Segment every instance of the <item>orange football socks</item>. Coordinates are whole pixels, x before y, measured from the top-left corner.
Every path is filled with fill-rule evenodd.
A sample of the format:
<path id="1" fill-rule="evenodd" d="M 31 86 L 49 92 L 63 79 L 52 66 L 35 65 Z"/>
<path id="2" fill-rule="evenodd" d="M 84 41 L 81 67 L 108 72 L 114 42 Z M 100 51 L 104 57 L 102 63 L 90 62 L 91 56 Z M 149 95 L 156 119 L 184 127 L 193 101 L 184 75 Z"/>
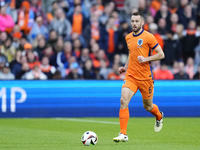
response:
<path id="1" fill-rule="evenodd" d="M 127 126 L 129 118 L 129 111 L 128 107 L 124 109 L 120 109 L 119 114 L 120 129 L 121 129 L 120 133 L 122 133 L 126 135 L 127 133 L 126 134 L 127 128 Z"/>
<path id="2" fill-rule="evenodd" d="M 153 110 L 152 108 L 151 112 L 156 118 L 156 120 L 161 120 L 162 118 L 162 116 L 157 105 L 155 104 L 153 104 Z"/>

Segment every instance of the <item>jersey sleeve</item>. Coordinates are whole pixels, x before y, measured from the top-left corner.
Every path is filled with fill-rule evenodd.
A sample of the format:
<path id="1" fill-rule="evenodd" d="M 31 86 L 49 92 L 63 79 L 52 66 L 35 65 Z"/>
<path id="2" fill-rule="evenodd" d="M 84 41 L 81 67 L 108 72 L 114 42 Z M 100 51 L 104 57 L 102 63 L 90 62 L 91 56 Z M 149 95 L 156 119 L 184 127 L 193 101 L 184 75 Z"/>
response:
<path id="1" fill-rule="evenodd" d="M 150 33 L 148 38 L 149 42 L 149 47 L 153 49 L 154 50 L 157 46 L 158 48 L 159 44 L 155 37 L 151 34 Z"/>

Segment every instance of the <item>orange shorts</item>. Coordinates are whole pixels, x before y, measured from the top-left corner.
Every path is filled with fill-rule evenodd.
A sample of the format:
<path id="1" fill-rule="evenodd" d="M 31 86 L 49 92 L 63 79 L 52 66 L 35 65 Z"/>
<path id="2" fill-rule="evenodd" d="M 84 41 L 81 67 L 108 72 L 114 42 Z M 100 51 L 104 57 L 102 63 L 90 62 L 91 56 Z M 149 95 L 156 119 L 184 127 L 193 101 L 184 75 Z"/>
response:
<path id="1" fill-rule="evenodd" d="M 142 98 L 145 99 L 151 99 L 153 97 L 154 89 L 154 82 L 151 78 L 151 80 L 138 80 L 133 77 L 129 75 L 127 75 L 124 80 L 122 88 L 124 87 L 128 87 L 129 88 L 134 92 L 136 93 L 138 89 L 139 89 L 142 95 Z"/>

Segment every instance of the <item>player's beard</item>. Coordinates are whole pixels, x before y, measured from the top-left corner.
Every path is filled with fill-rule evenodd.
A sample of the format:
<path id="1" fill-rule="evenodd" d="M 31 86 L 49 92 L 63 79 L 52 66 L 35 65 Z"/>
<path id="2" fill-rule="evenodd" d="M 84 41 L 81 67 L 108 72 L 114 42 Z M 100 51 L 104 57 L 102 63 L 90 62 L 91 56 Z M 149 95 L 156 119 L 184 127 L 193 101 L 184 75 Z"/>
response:
<path id="1" fill-rule="evenodd" d="M 141 23 L 138 28 L 134 29 L 133 28 L 133 32 L 137 33 L 142 27 Z"/>

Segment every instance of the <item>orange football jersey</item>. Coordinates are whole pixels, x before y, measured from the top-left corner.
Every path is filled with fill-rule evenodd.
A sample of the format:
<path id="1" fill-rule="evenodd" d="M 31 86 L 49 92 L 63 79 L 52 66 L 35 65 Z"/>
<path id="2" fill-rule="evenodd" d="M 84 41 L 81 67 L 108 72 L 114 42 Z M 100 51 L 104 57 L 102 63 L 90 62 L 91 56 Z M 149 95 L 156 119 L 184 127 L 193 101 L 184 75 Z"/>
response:
<path id="1" fill-rule="evenodd" d="M 150 33 L 144 30 L 142 30 L 138 35 L 134 35 L 133 32 L 129 33 L 126 37 L 127 46 L 129 50 L 129 63 L 126 75 L 130 75 L 139 80 L 145 80 L 152 79 L 153 77 L 152 71 L 150 66 L 150 62 L 140 63 L 139 62 L 137 58 L 139 56 L 147 57 L 151 55 L 153 49 L 154 49 L 159 45 L 157 41 L 154 36 Z"/>

